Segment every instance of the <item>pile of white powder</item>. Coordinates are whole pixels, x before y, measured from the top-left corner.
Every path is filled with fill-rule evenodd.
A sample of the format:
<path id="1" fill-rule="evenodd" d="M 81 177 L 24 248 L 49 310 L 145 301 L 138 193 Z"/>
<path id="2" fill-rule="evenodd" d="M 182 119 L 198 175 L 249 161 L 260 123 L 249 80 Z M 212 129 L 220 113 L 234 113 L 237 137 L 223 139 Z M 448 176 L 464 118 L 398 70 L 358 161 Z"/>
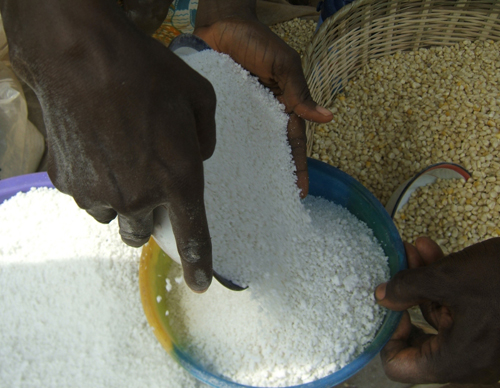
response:
<path id="1" fill-rule="evenodd" d="M 178 285 L 174 280 L 178 273 L 172 273 L 168 282 L 172 286 L 161 297 L 176 298 L 176 308 L 169 312 L 168 318 L 190 353 L 210 371 L 240 383 L 253 386 L 289 386 L 311 381 L 325 376 L 343 367 L 362 351 L 373 338 L 383 319 L 383 310 L 374 303 L 373 289 L 388 278 L 387 258 L 369 228 L 344 209 L 323 199 L 309 198 L 301 203 L 295 182 L 294 167 L 286 137 L 287 118 L 278 102 L 244 70 L 234 64 L 229 57 L 206 51 L 185 57 L 186 62 L 213 83 L 217 96 L 217 146 L 213 157 L 205 162 L 206 205 L 213 246 L 214 268 L 223 276 L 249 288 L 242 292 L 231 292 L 214 283 L 204 295 L 193 294 L 184 284 Z"/>
<path id="2" fill-rule="evenodd" d="M 167 290 L 156 299 L 173 298 L 176 308 L 168 312 L 168 319 L 187 350 L 209 370 L 243 384 L 258 386 L 286 386 L 314 380 L 338 370 L 358 355 L 373 338 L 385 314 L 375 303 L 372 295 L 375 286 L 388 278 L 387 260 L 369 229 L 345 210 L 321 199 L 310 198 L 301 203 L 293 174 L 294 169 L 286 139 L 286 116 L 272 95 L 226 56 L 204 51 L 185 58 L 188 63 L 212 82 L 217 94 L 217 146 L 214 156 L 205 163 L 206 204 L 214 252 L 214 268 L 224 276 L 250 288 L 242 292 L 229 291 L 215 282 L 205 294 L 193 294 L 179 278 L 180 267 L 175 267 L 167 280 Z M 0 387 L 153 387 L 184 388 L 202 386 L 174 363 L 156 341 L 146 322 L 140 302 L 137 276 L 139 251 L 124 245 L 119 238 L 116 223 L 102 226 L 77 207 L 71 198 L 52 190 L 40 189 L 16 196 L 0 206 Z"/>
<path id="3" fill-rule="evenodd" d="M 175 363 L 160 346 L 148 325 L 141 306 L 138 283 L 138 262 L 140 250 L 128 247 L 121 242 L 116 221 L 109 225 L 98 224 L 74 203 L 73 199 L 53 189 L 41 188 L 12 198 L 0 205 L 0 387 L 11 388 L 23 387 L 38 388 L 84 387 L 89 388 L 166 388 L 204 387 Z"/>

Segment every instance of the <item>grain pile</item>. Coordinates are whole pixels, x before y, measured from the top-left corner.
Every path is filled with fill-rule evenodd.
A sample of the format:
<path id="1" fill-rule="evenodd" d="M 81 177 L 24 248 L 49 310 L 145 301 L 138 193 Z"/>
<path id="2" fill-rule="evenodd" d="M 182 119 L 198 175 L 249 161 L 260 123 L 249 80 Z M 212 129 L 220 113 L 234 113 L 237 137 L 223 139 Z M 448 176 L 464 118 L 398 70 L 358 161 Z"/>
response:
<path id="1" fill-rule="evenodd" d="M 440 244 L 445 253 L 455 252 L 475 243 L 491 238 L 500 236 L 500 227 L 498 223 L 500 216 L 500 204 L 497 199 L 500 194 L 500 173 L 499 176 L 482 179 L 470 178 L 467 183 L 462 179 L 439 180 L 435 183 L 418 189 L 413 193 L 408 202 L 395 216 L 395 222 L 405 241 L 414 242 L 419 236 L 426 235 L 432 238 Z"/>
<path id="2" fill-rule="evenodd" d="M 434 47 L 411 52 L 401 52 L 371 62 L 360 70 L 337 97 L 331 109 L 334 114 L 334 122 L 319 126 L 314 134 L 313 157 L 325 161 L 342 169 L 363 183 L 384 205 L 400 184 L 427 166 L 441 161 L 459 163 L 471 172 L 474 179 L 462 189 L 451 186 L 445 189 L 446 197 L 441 196 L 445 182 L 426 198 L 417 199 L 420 215 L 403 212 L 406 222 L 398 222 L 404 236 L 411 241 L 421 232 L 452 246 L 465 246 L 484 238 L 498 236 L 498 229 L 487 223 L 499 218 L 496 203 L 497 188 L 500 183 L 500 43 L 491 41 L 464 42 L 448 47 Z M 435 226 L 426 223 L 433 214 L 443 213 Z M 449 213 L 447 209 L 435 210 L 430 208 L 443 202 L 453 207 Z M 438 234 L 432 235 L 439 228 L 445 229 Z"/>
<path id="3" fill-rule="evenodd" d="M 281 38 L 291 47 L 297 51 L 302 57 L 316 30 L 317 23 L 312 20 L 304 20 L 296 18 L 292 20 L 270 26 L 270 29 Z"/>

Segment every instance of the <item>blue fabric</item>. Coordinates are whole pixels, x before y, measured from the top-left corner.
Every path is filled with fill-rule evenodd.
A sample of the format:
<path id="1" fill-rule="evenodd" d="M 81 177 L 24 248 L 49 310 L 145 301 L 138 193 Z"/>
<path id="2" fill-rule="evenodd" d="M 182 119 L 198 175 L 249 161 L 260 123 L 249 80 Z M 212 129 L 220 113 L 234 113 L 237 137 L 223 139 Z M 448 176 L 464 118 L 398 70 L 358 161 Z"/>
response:
<path id="1" fill-rule="evenodd" d="M 331 16 L 347 4 L 351 3 L 355 0 L 325 0 L 318 3 L 318 5 L 317 10 L 321 12 L 320 18 L 322 22 L 326 20 L 327 18 Z"/>

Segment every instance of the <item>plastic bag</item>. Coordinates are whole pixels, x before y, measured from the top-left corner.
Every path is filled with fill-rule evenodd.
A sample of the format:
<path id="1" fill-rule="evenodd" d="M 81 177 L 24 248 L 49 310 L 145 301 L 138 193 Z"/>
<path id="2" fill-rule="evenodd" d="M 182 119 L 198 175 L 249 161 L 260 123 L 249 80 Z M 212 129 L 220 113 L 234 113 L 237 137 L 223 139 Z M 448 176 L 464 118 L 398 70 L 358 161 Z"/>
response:
<path id="1" fill-rule="evenodd" d="M 2 17 L 1 19 L 1 14 L 0 16 L 0 61 L 4 61 L 8 60 L 8 48 L 7 39 L 4 31 Z"/>
<path id="2" fill-rule="evenodd" d="M 4 179 L 10 177 L 20 175 L 37 171 L 38 166 L 44 153 L 45 143 L 42 135 L 28 119 L 27 106 L 21 84 L 15 75 L 7 66 L 6 58 L 8 51 L 7 43 L 3 29 L 3 25 L 0 18 L 0 179 Z"/>

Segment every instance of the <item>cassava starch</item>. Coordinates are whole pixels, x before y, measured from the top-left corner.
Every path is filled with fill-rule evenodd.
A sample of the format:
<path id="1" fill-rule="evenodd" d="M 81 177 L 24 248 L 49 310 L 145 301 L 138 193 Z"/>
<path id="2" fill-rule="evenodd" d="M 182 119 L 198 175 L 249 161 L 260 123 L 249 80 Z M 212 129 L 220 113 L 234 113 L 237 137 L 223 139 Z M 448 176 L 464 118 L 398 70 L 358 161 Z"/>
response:
<path id="1" fill-rule="evenodd" d="M 226 290 L 214 282 L 207 293 L 200 295 L 190 292 L 176 271 L 170 274 L 164 295 L 158 295 L 157 300 L 176 297 L 178 308 L 168 312 L 168 317 L 191 353 L 212 371 L 248 385 L 286 386 L 316 379 L 340 368 L 361 352 L 373 337 L 384 315 L 372 298 L 373 287 L 387 279 L 387 261 L 368 228 L 343 209 L 311 197 L 302 206 L 293 179 L 293 167 L 286 139 L 286 118 L 279 105 L 268 92 L 226 56 L 204 52 L 185 59 L 212 82 L 217 92 L 217 145 L 215 155 L 205 163 L 206 199 L 214 250 L 214 267 L 226 277 L 251 287 L 246 291 L 237 293 Z M 70 198 L 54 191 L 40 189 L 13 199 L 0 206 L 0 310 L 0 386 L 17 387 L 195 387 L 200 385 L 174 364 L 156 342 L 146 323 L 140 304 L 137 281 L 137 251 L 122 244 L 115 225 L 99 225 L 77 207 Z"/>
<path id="2" fill-rule="evenodd" d="M 329 374 L 344 366 L 363 350 L 373 338 L 383 318 L 383 311 L 374 302 L 372 294 L 376 285 L 388 279 L 387 260 L 369 228 L 344 209 L 321 199 L 309 198 L 302 203 L 295 183 L 294 168 L 286 138 L 287 118 L 281 106 L 266 89 L 227 56 L 205 51 L 182 58 L 212 83 L 217 95 L 217 144 L 215 153 L 205 164 L 205 199 L 213 246 L 214 267 L 223 275 L 239 284 L 250 286 L 245 292 L 228 291 L 215 282 L 204 295 L 193 294 L 186 286 L 175 281 L 180 273 L 173 271 L 167 282 L 168 289 L 160 297 L 176 298 L 176 308 L 168 312 L 168 318 L 190 353 L 211 371 L 243 384 L 254 386 L 289 386 L 311 381 Z"/>
<path id="3" fill-rule="evenodd" d="M 194 388 L 203 386 L 175 363 L 160 346 L 147 324 L 140 301 L 138 282 L 138 259 L 140 250 L 128 247 L 120 241 L 116 221 L 109 225 L 98 224 L 74 203 L 71 198 L 53 189 L 41 188 L 25 194 L 19 194 L 0 205 L 0 388 L 59 388 L 63 387 L 110 388 Z"/>

